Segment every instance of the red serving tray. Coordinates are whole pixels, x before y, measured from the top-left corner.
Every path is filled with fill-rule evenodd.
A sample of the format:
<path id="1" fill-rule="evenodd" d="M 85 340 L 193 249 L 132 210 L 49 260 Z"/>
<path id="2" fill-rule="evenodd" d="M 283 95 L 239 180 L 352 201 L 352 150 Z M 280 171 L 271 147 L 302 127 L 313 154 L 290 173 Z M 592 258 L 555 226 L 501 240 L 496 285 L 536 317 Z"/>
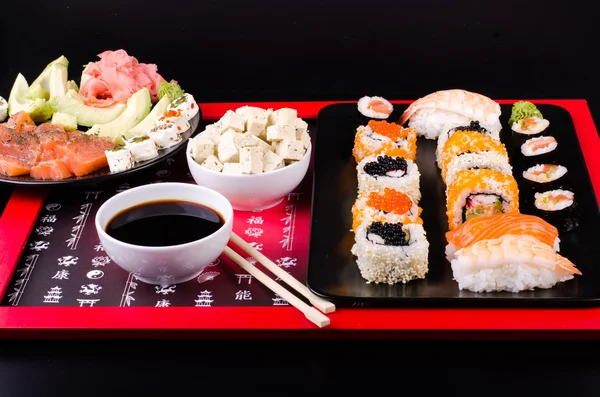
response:
<path id="1" fill-rule="evenodd" d="M 600 308 L 554 309 L 403 309 L 343 308 L 329 315 L 332 324 L 320 330 L 306 319 L 302 313 L 292 307 L 209 307 L 200 311 L 192 307 L 171 307 L 167 309 L 150 307 L 12 307 L 0 306 L 0 338 L 75 338 L 118 337 L 153 338 L 157 337 L 226 338 L 321 338 L 325 339 L 354 338 L 448 338 L 459 339 L 492 338 L 576 338 L 597 339 L 600 335 L 600 315 Z M 45 198 L 45 192 L 16 187 L 0 221 L 0 297 L 4 295 L 19 258 Z M 529 100 L 537 104 L 551 104 L 563 107 L 571 113 L 596 195 L 600 200 L 600 140 L 587 104 L 585 100 Z M 319 111 L 325 106 L 346 101 L 326 102 L 224 103 L 200 105 L 205 119 L 218 119 L 229 109 L 247 105 L 269 108 L 290 107 L 297 109 L 300 118 L 316 118 Z M 497 100 L 502 104 L 510 104 L 516 100 Z M 407 104 L 413 101 L 391 101 L 395 104 Z"/>

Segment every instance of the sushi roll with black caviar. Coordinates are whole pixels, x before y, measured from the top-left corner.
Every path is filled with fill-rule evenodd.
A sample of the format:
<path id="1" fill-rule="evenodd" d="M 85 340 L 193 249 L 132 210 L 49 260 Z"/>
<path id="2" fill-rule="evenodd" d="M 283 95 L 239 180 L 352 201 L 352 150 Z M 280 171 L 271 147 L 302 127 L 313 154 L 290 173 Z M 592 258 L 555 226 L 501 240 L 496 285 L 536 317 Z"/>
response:
<path id="1" fill-rule="evenodd" d="M 535 193 L 534 198 L 535 214 L 557 228 L 561 233 L 570 232 L 579 226 L 581 216 L 579 206 L 575 194 L 572 190 L 556 189 Z"/>
<path id="2" fill-rule="evenodd" d="M 417 204 L 421 198 L 420 185 L 420 173 L 416 164 L 411 160 L 398 156 L 381 155 L 365 157 L 357 166 L 358 191 L 378 191 L 383 193 L 386 188 L 399 191 L 406 194 Z"/>

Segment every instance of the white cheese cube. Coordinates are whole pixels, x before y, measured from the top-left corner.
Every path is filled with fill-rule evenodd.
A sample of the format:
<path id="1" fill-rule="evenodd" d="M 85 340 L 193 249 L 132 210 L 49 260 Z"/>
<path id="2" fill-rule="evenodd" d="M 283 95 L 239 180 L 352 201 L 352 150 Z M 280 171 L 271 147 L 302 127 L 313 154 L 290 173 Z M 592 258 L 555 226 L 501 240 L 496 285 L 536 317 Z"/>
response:
<path id="1" fill-rule="evenodd" d="M 131 153 L 134 162 L 137 162 L 149 160 L 158 156 L 158 149 L 154 141 L 147 136 L 142 136 L 140 137 L 134 137 L 130 139 L 125 142 L 125 146 Z"/>
<path id="2" fill-rule="evenodd" d="M 245 120 L 247 120 L 247 117 L 248 111 L 253 110 L 266 111 L 258 107 L 249 106 L 245 105 L 247 106 L 243 106 L 235 110 L 235 113 L 239 115 Z"/>
<path id="3" fill-rule="evenodd" d="M 244 132 L 244 119 L 238 114 L 230 110 L 228 110 L 225 114 L 219 121 L 221 133 L 225 132 L 228 129 L 232 129 L 238 132 Z"/>
<path id="4" fill-rule="evenodd" d="M 267 126 L 274 125 L 276 124 L 276 115 L 275 111 L 271 108 L 270 108 L 266 110 L 267 116 Z"/>
<path id="5" fill-rule="evenodd" d="M 222 163 L 237 162 L 239 161 L 239 151 L 236 145 L 236 138 L 235 133 L 230 134 L 228 133 L 221 137 L 217 149 L 219 159 Z"/>
<path id="6" fill-rule="evenodd" d="M 305 152 L 304 146 L 302 141 L 285 139 L 275 144 L 275 153 L 286 160 L 301 160 Z"/>
<path id="7" fill-rule="evenodd" d="M 257 146 L 257 142 L 253 139 L 254 135 L 249 132 L 245 132 L 247 133 L 240 134 L 236 137 L 235 142 L 238 149 L 245 147 L 253 146 Z"/>
<path id="8" fill-rule="evenodd" d="M 271 151 L 267 151 L 263 156 L 263 172 L 267 172 L 271 171 L 285 167 L 285 163 L 284 159 L 275 153 Z"/>
<path id="9" fill-rule="evenodd" d="M 201 166 L 214 171 L 219 172 L 224 168 L 223 164 L 219 161 L 217 157 L 213 155 L 209 155 L 201 164 Z"/>
<path id="10" fill-rule="evenodd" d="M 156 120 L 155 125 L 159 125 L 164 124 L 171 123 L 175 125 L 178 132 L 182 133 L 186 131 L 191 128 L 187 118 L 181 109 L 172 109 L 165 112 Z"/>
<path id="11" fill-rule="evenodd" d="M 265 129 L 267 124 L 268 118 L 267 112 L 265 110 L 258 108 L 250 108 L 246 114 L 246 131 L 250 132 L 256 136 L 260 136 Z"/>
<path id="12" fill-rule="evenodd" d="M 3 122 L 6 118 L 8 114 L 8 104 L 6 100 L 4 98 L 0 97 L 0 122 Z"/>
<path id="13" fill-rule="evenodd" d="M 300 136 L 297 135 L 297 139 L 301 141 L 302 142 L 305 149 L 307 149 L 310 143 L 310 137 L 308 133 L 309 132 L 304 131 L 300 133 Z"/>
<path id="14" fill-rule="evenodd" d="M 295 128 L 296 126 L 297 139 L 301 139 L 299 138 L 301 134 L 308 131 L 308 123 L 302 119 L 301 118 L 297 118 Z"/>
<path id="15" fill-rule="evenodd" d="M 264 154 L 268 151 L 273 151 L 274 149 L 271 145 L 260 138 L 250 134 L 250 138 L 254 141 L 255 144 L 249 146 L 257 146 L 262 148 Z"/>
<path id="16" fill-rule="evenodd" d="M 241 170 L 240 163 L 224 163 L 223 168 L 222 172 L 224 173 L 233 174 L 242 174 Z"/>
<path id="17" fill-rule="evenodd" d="M 263 152 L 262 148 L 254 146 L 255 147 L 247 147 L 241 148 L 239 153 L 241 173 L 246 174 L 257 174 L 262 172 L 263 168 L 263 164 L 262 160 Z"/>
<path id="18" fill-rule="evenodd" d="M 267 127 L 267 141 L 281 141 L 286 139 L 289 140 L 296 140 L 296 135 L 295 128 L 291 126 L 287 125 L 275 125 Z"/>
<path id="19" fill-rule="evenodd" d="M 232 129 L 227 129 L 221 134 L 219 140 L 232 138 L 235 140 L 236 140 L 243 134 Z"/>
<path id="20" fill-rule="evenodd" d="M 199 112 L 199 108 L 193 96 L 189 93 L 185 93 L 181 98 L 176 99 L 173 103 L 169 104 L 168 109 L 171 110 L 181 110 L 184 115 L 188 121 L 192 119 Z"/>
<path id="21" fill-rule="evenodd" d="M 216 144 L 218 144 L 221 135 L 220 133 L 220 129 L 218 129 L 218 127 L 213 124 L 209 125 L 207 125 L 204 131 L 201 132 L 196 136 L 206 138 L 212 141 Z"/>
<path id="22" fill-rule="evenodd" d="M 171 147 L 177 144 L 182 141 L 182 138 L 177 127 L 171 123 L 166 123 L 150 128 L 147 133 L 149 137 L 153 140 L 159 149 L 163 149 Z"/>
<path id="23" fill-rule="evenodd" d="M 124 171 L 133 167 L 134 161 L 130 151 L 124 147 L 121 147 L 109 150 L 106 150 L 105 153 L 111 173 L 119 172 Z"/>
<path id="24" fill-rule="evenodd" d="M 289 108 L 281 108 L 274 112 L 275 125 L 279 125 L 296 126 L 297 114 L 297 110 Z"/>
<path id="25" fill-rule="evenodd" d="M 212 141 L 207 138 L 203 137 L 198 137 L 190 140 L 190 154 L 194 160 L 200 164 L 210 156 L 214 155 L 215 149 L 215 145 Z"/>

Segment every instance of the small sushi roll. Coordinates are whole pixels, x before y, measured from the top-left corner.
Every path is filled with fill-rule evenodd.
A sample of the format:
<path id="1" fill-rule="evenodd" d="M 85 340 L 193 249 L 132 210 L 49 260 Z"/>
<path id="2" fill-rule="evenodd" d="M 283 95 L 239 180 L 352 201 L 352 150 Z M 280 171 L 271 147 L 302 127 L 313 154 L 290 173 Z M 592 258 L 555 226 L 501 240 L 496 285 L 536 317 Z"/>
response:
<path id="1" fill-rule="evenodd" d="M 422 210 L 409 196 L 404 193 L 392 189 L 386 188 L 382 192 L 374 191 L 361 191 L 352 208 L 353 224 L 351 229 L 355 232 L 360 225 L 366 221 L 371 222 L 377 221 L 381 222 L 402 223 L 406 224 L 411 223 L 423 223 L 420 217 Z"/>
<path id="2" fill-rule="evenodd" d="M 485 151 L 487 152 L 471 153 L 463 153 L 452 158 L 447 167 L 447 172 L 445 181 L 447 184 L 451 184 L 457 173 L 463 170 L 474 169 L 491 169 L 499 171 L 506 174 L 512 175 L 512 166 L 510 165 L 508 157 L 493 151 Z"/>
<path id="3" fill-rule="evenodd" d="M 384 222 L 371 222 L 360 225 L 356 231 L 355 242 L 352 248 L 352 254 L 357 257 L 357 265 L 363 278 L 369 283 L 383 283 L 391 285 L 398 283 L 406 283 L 412 280 L 425 278 L 428 268 L 429 243 L 426 238 L 426 234 L 422 225 L 414 223 L 408 224 Z"/>
<path id="4" fill-rule="evenodd" d="M 393 106 L 390 102 L 385 99 L 381 97 L 375 96 L 373 97 L 365 96 L 360 98 L 358 102 L 358 111 L 364 116 L 369 119 L 387 119 L 393 111 Z"/>
<path id="5" fill-rule="evenodd" d="M 6 118 L 8 114 L 8 104 L 6 100 L 2 97 L 0 95 L 0 122 L 3 122 Z"/>
<path id="6" fill-rule="evenodd" d="M 366 157 L 379 154 L 385 154 L 391 156 L 401 156 L 407 159 L 415 161 L 416 155 L 416 142 L 417 138 L 415 130 L 410 128 L 403 128 L 398 124 L 385 121 L 380 121 L 370 120 L 366 126 L 359 126 L 356 133 L 353 151 L 353 155 L 357 163 Z"/>
<path id="7" fill-rule="evenodd" d="M 171 123 L 166 123 L 151 127 L 148 131 L 148 135 L 156 144 L 158 149 L 165 149 L 173 146 L 183 141 L 179 129 L 175 124 Z"/>
<path id="8" fill-rule="evenodd" d="M 543 163 L 555 164 L 558 158 L 557 153 L 558 142 L 553 136 L 543 136 L 528 139 L 526 142 L 521 145 L 521 152 L 524 157 L 525 166 L 527 166 Z"/>
<path id="9" fill-rule="evenodd" d="M 580 213 L 578 204 L 575 198 L 574 192 L 569 190 L 558 189 L 556 190 L 546 191 L 539 193 L 535 193 L 534 197 L 535 199 L 534 204 L 537 211 L 537 215 L 544 219 L 549 223 L 555 226 L 561 233 L 570 232 L 579 226 L 580 218 Z"/>
<path id="10" fill-rule="evenodd" d="M 508 154 L 504 145 L 500 142 L 496 141 L 489 136 L 473 131 L 464 131 L 460 130 L 453 134 L 448 140 L 444 146 L 441 156 L 441 173 L 443 181 L 447 184 L 446 179 L 449 164 L 454 157 L 470 153 L 485 153 L 494 152 L 504 157 L 508 158 Z"/>
<path id="11" fill-rule="evenodd" d="M 181 109 L 175 110 L 168 110 L 162 115 L 158 118 L 155 124 L 157 125 L 168 124 L 174 124 L 176 129 L 180 134 L 186 131 L 191 127 L 188 120 Z"/>
<path id="12" fill-rule="evenodd" d="M 170 110 L 181 111 L 186 119 L 189 121 L 197 115 L 199 111 L 199 108 L 193 96 L 189 93 L 185 93 L 184 95 L 174 101 L 169 105 L 167 109 Z"/>
<path id="13" fill-rule="evenodd" d="M 448 218 L 449 230 L 454 230 L 466 221 L 474 217 L 515 212 L 519 212 L 519 191 L 517 183 L 513 176 L 493 169 L 474 169 L 459 171 L 452 182 L 446 188 L 447 206 L 446 214 Z"/>
<path id="14" fill-rule="evenodd" d="M 527 169 L 522 173 L 523 179 L 521 183 L 521 189 L 526 194 L 526 198 L 532 197 L 535 192 L 566 188 L 569 184 L 564 176 L 568 173 L 568 169 L 562 165 L 552 164 L 537 164 Z M 530 202 L 532 200 L 524 200 Z"/>
<path id="15" fill-rule="evenodd" d="M 114 148 L 105 151 L 105 153 L 111 173 L 115 173 L 124 171 L 129 169 L 134 166 L 134 160 L 131 153 L 129 149 L 124 146 L 118 146 Z"/>
<path id="16" fill-rule="evenodd" d="M 543 132 L 549 127 L 550 123 L 548 120 L 542 118 L 536 117 L 525 117 L 513 123 L 511 127 L 512 131 L 518 134 L 528 136 L 535 135 L 539 134 Z"/>
<path id="17" fill-rule="evenodd" d="M 439 168 L 441 169 L 441 161 L 442 153 L 444 146 L 450 137 L 455 133 L 459 131 L 468 131 L 477 132 L 486 135 L 490 136 L 494 141 L 500 142 L 499 131 L 495 131 L 493 132 L 481 127 L 479 121 L 472 121 L 469 125 L 455 127 L 445 131 L 441 133 L 437 139 L 436 159 Z"/>
<path id="18" fill-rule="evenodd" d="M 159 155 L 157 146 L 154 141 L 147 136 L 142 136 L 138 137 L 134 137 L 130 139 L 125 142 L 125 146 L 131 153 L 133 160 L 136 162 L 144 161 L 152 159 Z"/>
<path id="19" fill-rule="evenodd" d="M 580 271 L 566 258 L 557 253 L 548 245 L 540 242 L 531 236 L 523 235 L 508 234 L 499 238 L 482 240 L 468 247 L 458 250 L 451 262 L 453 277 L 457 282 L 460 290 L 468 290 L 476 293 L 505 291 L 516 293 L 537 288 L 544 289 L 550 288 L 560 282 L 564 282 L 574 278 L 574 274 L 581 275 Z"/>
<path id="20" fill-rule="evenodd" d="M 381 155 L 365 157 L 357 166 L 358 191 L 378 191 L 383 192 L 386 187 L 407 194 L 417 204 L 421 198 L 420 185 L 420 173 L 416 164 L 412 161 L 398 156 Z"/>

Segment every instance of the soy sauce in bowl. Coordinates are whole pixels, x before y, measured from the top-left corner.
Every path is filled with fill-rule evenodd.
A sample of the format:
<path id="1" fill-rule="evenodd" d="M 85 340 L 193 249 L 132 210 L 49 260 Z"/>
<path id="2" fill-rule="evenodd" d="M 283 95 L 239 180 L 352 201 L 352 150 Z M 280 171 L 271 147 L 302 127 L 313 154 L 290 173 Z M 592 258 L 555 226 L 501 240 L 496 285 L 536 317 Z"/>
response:
<path id="1" fill-rule="evenodd" d="M 225 223 L 224 217 L 216 210 L 197 203 L 180 200 L 161 200 L 146 202 L 126 209 L 116 214 L 107 224 L 106 233 L 110 236 L 122 242 L 134 245 L 158 247 L 184 244 L 202 239 L 209 236 L 219 230 Z"/>

